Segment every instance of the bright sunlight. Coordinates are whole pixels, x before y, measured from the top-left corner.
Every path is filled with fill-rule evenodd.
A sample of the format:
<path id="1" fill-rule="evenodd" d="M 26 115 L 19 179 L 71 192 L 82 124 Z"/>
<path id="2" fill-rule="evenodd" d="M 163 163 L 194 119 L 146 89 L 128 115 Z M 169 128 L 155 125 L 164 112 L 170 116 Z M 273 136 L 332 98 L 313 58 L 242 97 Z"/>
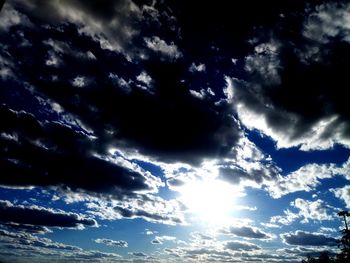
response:
<path id="1" fill-rule="evenodd" d="M 194 216 L 197 219 L 212 225 L 221 225 L 227 222 L 234 209 L 236 197 L 239 195 L 239 191 L 234 186 L 219 180 L 212 179 L 205 181 L 196 181 L 189 183 L 182 187 L 180 191 L 181 195 L 180 199 Z"/>

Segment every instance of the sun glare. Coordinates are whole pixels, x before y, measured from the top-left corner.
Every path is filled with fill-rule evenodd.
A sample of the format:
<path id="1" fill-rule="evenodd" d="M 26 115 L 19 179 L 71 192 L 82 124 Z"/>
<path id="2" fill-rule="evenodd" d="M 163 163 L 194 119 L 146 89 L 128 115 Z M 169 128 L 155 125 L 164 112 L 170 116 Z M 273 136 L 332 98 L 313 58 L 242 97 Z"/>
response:
<path id="1" fill-rule="evenodd" d="M 221 225 L 227 222 L 234 209 L 235 204 L 235 200 L 238 195 L 238 191 L 231 185 L 222 181 L 213 179 L 214 180 L 192 182 L 185 185 L 180 191 L 181 195 L 180 199 L 185 205 L 196 220 L 199 220 L 203 223 L 207 223 L 215 225 Z"/>

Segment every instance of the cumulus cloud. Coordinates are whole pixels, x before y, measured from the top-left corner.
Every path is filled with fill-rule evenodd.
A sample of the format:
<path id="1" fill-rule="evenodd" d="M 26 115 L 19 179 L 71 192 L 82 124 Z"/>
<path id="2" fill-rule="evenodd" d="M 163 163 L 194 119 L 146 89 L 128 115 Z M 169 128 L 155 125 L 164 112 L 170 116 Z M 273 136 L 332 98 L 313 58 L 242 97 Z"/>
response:
<path id="1" fill-rule="evenodd" d="M 344 84 L 347 80 L 345 69 L 350 61 L 341 59 L 350 52 L 347 36 L 349 31 L 349 24 L 345 19 L 349 9 L 348 4 L 338 5 L 334 3 L 321 5 L 315 8 L 315 12 L 304 15 L 305 22 L 301 22 L 299 32 L 290 37 L 290 41 L 286 42 L 280 33 L 289 34 L 285 32 L 295 25 L 286 23 L 286 26 L 279 30 L 279 34 L 271 34 L 268 39 L 264 37 L 253 40 L 254 52 L 245 58 L 245 68 L 247 75 L 240 79 L 232 79 L 234 93 L 233 104 L 242 123 L 250 129 L 257 129 L 269 136 L 275 141 L 278 148 L 298 147 L 303 151 L 328 149 L 337 144 L 341 144 L 347 147 L 350 145 L 348 116 L 346 102 L 343 98 L 344 94 Z"/>
<path id="2" fill-rule="evenodd" d="M 341 188 L 331 189 L 331 190 L 337 198 L 342 199 L 345 204 L 347 208 L 350 208 L 350 186 L 348 185 L 345 186 Z"/>
<path id="3" fill-rule="evenodd" d="M 225 228 L 220 230 L 220 234 L 221 233 L 229 235 L 235 235 L 235 236 L 247 238 L 252 239 L 270 239 L 271 237 L 269 234 L 265 233 L 257 228 L 249 226 L 231 226 L 227 228 Z"/>
<path id="4" fill-rule="evenodd" d="M 95 261 L 93 262 L 102 261 L 112 261 L 118 262 L 121 256 L 115 253 L 108 253 L 91 250 L 84 250 L 78 247 L 54 241 L 50 239 L 38 237 L 29 233 L 13 232 L 1 229 L 0 230 L 0 239 L 3 249 L 0 250 L 0 257 L 13 262 L 17 262 L 25 260 L 26 261 L 34 260 L 40 262 L 46 262 L 48 257 L 52 260 L 64 262 Z"/>
<path id="5" fill-rule="evenodd" d="M 271 223 L 279 223 L 284 225 L 288 225 L 292 224 L 295 220 L 300 220 L 301 223 L 309 223 L 310 220 L 314 221 L 318 221 L 331 220 L 335 217 L 333 215 L 335 212 L 335 208 L 329 205 L 325 202 L 319 199 L 314 201 L 305 200 L 300 198 L 297 198 L 289 204 L 298 210 L 297 212 L 293 212 L 288 209 L 284 210 L 282 215 L 274 216 L 270 218 Z"/>
<path id="6" fill-rule="evenodd" d="M 158 223 L 173 225 L 181 224 L 185 224 L 184 209 L 178 201 L 174 200 L 167 200 L 151 195 L 138 195 L 133 197 L 130 195 L 128 199 L 118 200 L 113 200 L 109 201 L 101 199 L 95 200 L 90 200 L 90 202 L 86 203 L 87 209 L 87 213 L 95 216 L 104 220 L 129 219 L 141 218 L 147 221 Z"/>
<path id="7" fill-rule="evenodd" d="M 160 179 L 125 160 L 93 154 L 94 147 L 92 138 L 83 133 L 74 130 L 67 126 L 60 123 L 41 123 L 32 115 L 25 112 L 17 112 L 1 107 L 0 111 L 3 121 L 1 128 L 4 134 L 16 134 L 18 139 L 10 140 L 5 136 L 0 139 L 7 149 L 11 149 L 11 156 L 9 150 L 1 152 L 1 162 L 5 176 L 0 180 L 0 184 L 11 186 L 62 186 L 77 190 L 87 191 L 93 193 L 108 193 L 117 196 L 123 192 L 128 193 L 141 190 L 154 191 L 161 183 Z M 24 173 L 28 175 L 25 177 L 20 175 Z"/>
<path id="8" fill-rule="evenodd" d="M 206 71 L 206 67 L 205 64 L 201 63 L 200 62 L 197 66 L 195 63 L 192 63 L 189 69 L 189 71 L 193 73 L 196 72 L 204 72 Z"/>
<path id="9" fill-rule="evenodd" d="M 287 209 L 283 211 L 283 215 L 273 216 L 270 218 L 270 222 L 273 223 L 279 223 L 285 225 L 289 225 L 295 221 L 295 220 L 299 218 L 299 214 L 293 212 L 288 209 Z"/>
<path id="10" fill-rule="evenodd" d="M 225 248 L 229 250 L 236 251 L 254 251 L 259 250 L 262 248 L 252 243 L 247 242 L 235 241 L 230 241 L 226 243 Z"/>
<path id="11" fill-rule="evenodd" d="M 97 5 L 92 1 L 69 1 L 61 0 L 42 3 L 36 0 L 30 2 L 19 0 L 15 0 L 11 3 L 36 19 L 40 19 L 43 23 L 47 23 L 54 26 L 58 26 L 66 22 L 75 24 L 78 28 L 80 34 L 90 36 L 99 43 L 101 48 L 114 51 L 119 52 L 129 59 L 133 59 L 136 53 L 135 50 L 139 50 L 135 45 L 134 40 L 138 38 L 142 29 L 140 23 L 149 20 L 156 22 L 162 14 L 157 11 L 152 5 L 136 5 L 132 0 L 112 1 L 107 1 L 102 5 Z"/>
<path id="12" fill-rule="evenodd" d="M 280 177 L 281 169 L 272 162 L 270 157 L 262 152 L 258 147 L 247 138 L 242 136 L 239 140 L 231 155 L 231 159 L 227 158 L 224 160 L 217 163 L 219 175 L 219 179 L 238 185 L 247 185 L 259 188 L 263 185 L 276 181 Z"/>
<path id="13" fill-rule="evenodd" d="M 299 191 L 306 191 L 308 192 L 314 190 L 317 186 L 321 184 L 321 180 L 333 177 L 337 174 L 336 166 L 334 164 L 326 165 L 308 164 L 303 166 L 297 170 L 285 176 L 279 176 L 278 180 L 270 182 L 268 185 L 269 194 L 274 198 L 279 198 L 287 194 Z"/>
<path id="14" fill-rule="evenodd" d="M 291 245 L 312 246 L 336 246 L 338 241 L 334 238 L 321 234 L 316 233 L 316 234 L 301 231 L 297 231 L 293 233 L 289 233 L 281 234 L 281 238 L 282 238 L 284 243 Z"/>
<path id="15" fill-rule="evenodd" d="M 306 223 L 310 220 L 316 220 L 320 221 L 327 220 L 332 220 L 333 216 L 329 214 L 330 207 L 325 204 L 325 202 L 319 199 L 315 201 L 310 201 L 299 198 L 297 198 L 292 204 L 295 208 L 299 209 L 299 216 L 303 218 L 302 223 Z"/>
<path id="16" fill-rule="evenodd" d="M 350 23 L 348 19 L 350 12 L 350 4 L 344 4 L 338 5 L 335 3 L 327 3 L 321 5 L 317 7 L 315 11 L 309 14 L 309 15 L 304 23 L 304 28 L 303 35 L 307 38 L 315 41 L 321 44 L 325 44 L 331 42 L 338 37 L 347 42 L 350 42 L 350 40 L 348 36 L 350 31 Z"/>
<path id="17" fill-rule="evenodd" d="M 142 252 L 133 252 L 131 253 L 130 254 L 137 257 L 147 257 L 147 254 L 146 254 Z"/>
<path id="18" fill-rule="evenodd" d="M 108 246 L 123 247 L 128 247 L 128 243 L 126 241 L 122 240 L 114 240 L 103 238 L 99 238 L 94 240 L 95 242 L 100 244 L 104 244 Z"/>
<path id="19" fill-rule="evenodd" d="M 31 206 L 15 205 L 8 201 L 0 200 L 0 222 L 5 223 L 13 223 L 38 226 L 55 227 L 80 228 L 84 226 L 93 226 L 97 225 L 96 221 L 78 214 L 65 212 L 61 210 L 48 209 L 43 207 Z"/>
<path id="20" fill-rule="evenodd" d="M 7 31 L 12 27 L 21 24 L 29 26 L 30 22 L 28 18 L 23 14 L 22 14 L 13 8 L 10 4 L 6 2 L 6 4 L 4 5 L 5 2 L 6 1 L 1 1 L 0 4 L 1 9 L 4 6 L 4 7 L 1 13 L 0 20 L 0 30 Z"/>
<path id="21" fill-rule="evenodd" d="M 158 52 L 166 57 L 167 57 L 171 59 L 176 59 L 181 57 L 182 55 L 177 46 L 172 42 L 169 44 L 163 40 L 158 37 L 159 36 L 155 36 L 151 38 L 145 38 L 144 40 L 146 44 L 147 47 L 155 52 Z"/>
<path id="22" fill-rule="evenodd" d="M 19 249 L 24 248 L 31 249 L 35 248 L 52 249 L 58 249 L 63 250 L 76 251 L 76 252 L 81 250 L 81 248 L 74 246 L 63 244 L 64 243 L 55 242 L 47 238 L 40 238 L 34 235 L 26 233 L 22 233 L 12 232 L 6 230 L 2 230 L 0 229 L 2 243 L 10 243 L 13 247 L 14 248 Z"/>
<path id="23" fill-rule="evenodd" d="M 165 240 L 166 241 L 172 241 L 176 240 L 176 237 L 174 236 L 168 236 L 164 235 L 166 236 L 156 236 L 154 240 L 151 241 L 152 244 L 163 244 Z"/>
<path id="24" fill-rule="evenodd" d="M 5 58 L 12 62 L 16 71 L 24 81 L 17 82 L 18 89 L 22 91 L 30 89 L 31 94 L 58 104 L 77 121 L 93 132 L 97 140 L 95 144 L 105 151 L 110 148 L 134 150 L 162 161 L 171 162 L 179 161 L 198 164 L 205 158 L 227 155 L 237 141 L 241 134 L 231 108 L 227 103 L 216 104 L 214 98 L 201 102 L 190 94 L 188 83 L 182 82 L 183 74 L 188 70 L 181 61 L 170 62 L 151 59 L 145 61 L 140 75 L 140 66 L 124 59 L 118 55 L 99 48 L 94 38 L 85 38 L 74 29 L 70 34 L 71 43 L 62 43 L 61 38 L 65 36 L 68 25 L 64 24 L 59 27 L 43 27 L 41 34 L 29 39 L 30 43 L 34 41 L 46 56 L 30 51 L 29 47 L 13 45 Z M 150 45 L 160 53 L 175 57 L 179 56 L 176 46 L 157 38 L 148 38 Z M 33 13 L 51 10 L 54 1 L 40 6 L 33 0 Z M 10 59 L 18 53 L 24 53 L 26 58 L 22 61 Z M 88 12 L 101 12 L 90 7 L 91 3 L 86 1 Z M 89 59 L 87 54 L 95 54 L 99 59 Z M 139 88 L 149 84 L 152 86 L 152 90 Z M 102 70 L 101 61 L 111 70 Z M 60 8 L 64 9 L 69 4 L 65 0 Z M 8 42 L 17 41 L 10 34 Z M 54 37 L 51 32 L 57 32 L 60 37 Z M 81 3 L 81 10 L 85 10 L 85 4 Z M 25 62 L 32 61 L 34 65 L 30 65 Z M 52 64 L 48 69 L 47 61 Z M 23 29 L 25 33 L 32 31 Z M 41 20 L 36 20 L 39 26 Z M 83 38 L 85 45 L 81 45 Z M 51 68 L 53 62 L 56 66 Z M 55 17 L 55 11 L 51 16 Z"/>

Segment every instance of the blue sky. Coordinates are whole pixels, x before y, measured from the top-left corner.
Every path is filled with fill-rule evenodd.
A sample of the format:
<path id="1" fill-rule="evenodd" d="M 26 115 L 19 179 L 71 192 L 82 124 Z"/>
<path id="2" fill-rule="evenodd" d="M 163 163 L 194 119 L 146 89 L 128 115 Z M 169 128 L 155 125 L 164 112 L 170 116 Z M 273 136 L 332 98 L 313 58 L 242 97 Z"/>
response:
<path id="1" fill-rule="evenodd" d="M 338 252 L 337 243 L 343 223 L 336 213 L 350 208 L 350 114 L 348 106 L 347 85 L 350 62 L 350 4 L 346 1 L 275 1 L 214 2 L 119 0 L 94 1 L 66 0 L 38 1 L 6 0 L 0 14 L 0 262 L 11 262 L 80 262 L 299 262 L 308 255 L 317 255 L 320 251 Z"/>

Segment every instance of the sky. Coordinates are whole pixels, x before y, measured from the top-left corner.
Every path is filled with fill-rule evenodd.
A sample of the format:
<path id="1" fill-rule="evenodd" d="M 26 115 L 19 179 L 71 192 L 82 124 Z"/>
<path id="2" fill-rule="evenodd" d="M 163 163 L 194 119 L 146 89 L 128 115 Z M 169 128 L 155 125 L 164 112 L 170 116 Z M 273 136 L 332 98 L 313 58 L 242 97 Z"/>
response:
<path id="1" fill-rule="evenodd" d="M 0 262 L 95 262 L 276 262 L 295 263 L 308 256 L 322 252 L 338 253 L 337 240 L 344 225 L 337 212 L 350 209 L 350 121 L 348 75 L 350 64 L 350 2 L 337 0 L 280 1 L 264 0 L 227 1 L 107 0 L 6 0 L 0 12 Z"/>

